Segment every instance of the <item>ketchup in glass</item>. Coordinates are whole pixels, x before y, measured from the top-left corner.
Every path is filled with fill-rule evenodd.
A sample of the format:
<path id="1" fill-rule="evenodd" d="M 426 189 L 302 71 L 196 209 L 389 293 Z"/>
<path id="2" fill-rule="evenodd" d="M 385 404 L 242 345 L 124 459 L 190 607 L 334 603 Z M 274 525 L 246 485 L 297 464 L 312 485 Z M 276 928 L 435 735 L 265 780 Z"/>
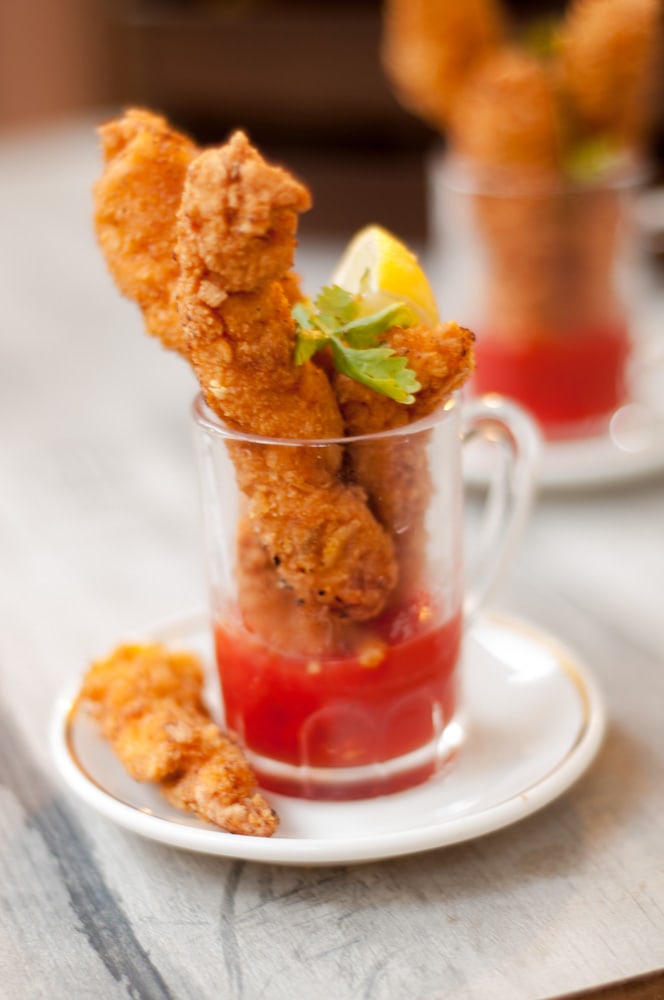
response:
<path id="1" fill-rule="evenodd" d="M 476 345 L 477 369 L 474 376 L 474 386 L 477 393 L 498 392 L 517 400 L 537 418 L 546 436 L 550 438 L 571 438 L 601 430 L 613 412 L 627 400 L 625 370 L 630 351 L 630 341 L 627 329 L 622 324 L 610 327 L 567 331 L 556 336 L 535 336 L 513 340 L 493 336 L 489 330 L 478 338 Z"/>
<path id="2" fill-rule="evenodd" d="M 433 621 L 429 603 L 422 597 L 373 621 L 370 636 L 364 636 L 352 651 L 320 657 L 293 655 L 273 648 L 242 627 L 221 623 L 216 626 L 216 650 L 228 727 L 240 736 L 263 788 L 306 798 L 335 799 L 363 798 L 400 790 L 421 782 L 440 766 L 437 744 L 454 714 L 456 697 L 455 672 L 461 644 L 461 614 L 456 613 L 444 621 Z"/>

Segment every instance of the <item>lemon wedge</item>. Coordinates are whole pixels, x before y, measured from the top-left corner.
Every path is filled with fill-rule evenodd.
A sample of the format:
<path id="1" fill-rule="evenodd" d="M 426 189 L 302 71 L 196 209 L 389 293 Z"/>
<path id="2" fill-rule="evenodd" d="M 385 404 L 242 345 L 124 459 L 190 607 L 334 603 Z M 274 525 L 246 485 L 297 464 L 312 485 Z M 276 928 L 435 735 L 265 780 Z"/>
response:
<path id="1" fill-rule="evenodd" d="M 438 321 L 438 311 L 435 299 L 427 278 L 414 253 L 388 231 L 377 225 L 371 225 L 362 229 L 352 238 L 339 263 L 332 279 L 333 283 L 348 292 L 361 297 L 361 313 L 365 315 L 378 311 L 396 301 L 403 302 L 412 312 L 411 326 L 421 322 L 433 327 Z"/>

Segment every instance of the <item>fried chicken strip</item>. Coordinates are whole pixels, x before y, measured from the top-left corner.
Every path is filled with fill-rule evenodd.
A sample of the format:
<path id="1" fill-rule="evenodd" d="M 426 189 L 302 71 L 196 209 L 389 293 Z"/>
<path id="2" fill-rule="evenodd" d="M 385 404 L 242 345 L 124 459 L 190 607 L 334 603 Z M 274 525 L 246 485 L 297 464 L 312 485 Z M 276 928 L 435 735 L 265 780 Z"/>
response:
<path id="1" fill-rule="evenodd" d="M 188 357 L 188 345 L 176 306 L 176 286 L 180 268 L 175 255 L 176 211 L 181 201 L 187 167 L 200 152 L 194 144 L 171 128 L 162 117 L 133 108 L 122 117 L 106 124 L 100 131 L 105 155 L 105 172 L 95 186 L 95 224 L 101 247 L 120 290 L 140 304 L 149 332 L 157 336 L 165 346 Z M 270 396 L 262 394 L 263 412 L 257 424 L 267 433 L 266 417 L 278 411 L 283 393 L 293 392 L 299 400 L 298 412 L 293 415 L 293 437 L 333 436 L 342 434 L 342 426 L 331 392 L 311 366 L 306 366 L 288 385 L 275 380 L 276 392 Z M 285 267 L 274 261 L 275 243 L 265 248 L 265 257 L 282 287 L 273 287 L 272 304 L 285 320 L 285 310 L 302 295 L 297 277 L 291 270 L 295 226 L 281 234 L 281 260 L 291 262 Z M 225 245 L 236 271 L 230 279 L 230 289 L 262 282 L 263 276 L 252 271 L 262 254 L 238 255 L 242 240 Z M 336 550 L 323 537 L 320 544 L 330 560 L 343 559 L 339 546 L 353 547 L 352 535 L 345 542 L 332 525 L 329 532 L 336 535 Z M 245 298 L 244 307 L 236 309 L 236 325 L 250 327 L 256 322 L 255 301 Z M 345 603 L 355 604 L 357 591 L 365 586 L 362 579 L 353 583 L 353 594 L 343 596 L 336 609 L 345 614 Z M 263 339 L 256 348 L 263 369 L 270 363 L 270 345 Z M 250 363 L 242 368 L 247 380 L 243 386 L 245 404 L 252 387 L 253 380 Z M 359 530 L 368 523 L 374 538 L 380 535 L 369 514 L 360 512 Z M 260 176 L 252 193 L 255 208 L 271 192 L 260 192 Z M 363 506 L 359 494 L 349 501 L 353 512 Z M 298 578 L 311 571 L 309 563 L 294 570 Z M 213 384 L 218 380 L 204 364 L 204 375 Z M 282 353 L 278 363 L 284 368 L 288 360 Z M 300 186 L 301 195 L 308 202 L 308 193 Z M 280 219 L 289 221 L 289 213 L 281 213 Z M 273 433 L 281 434 L 280 426 L 273 427 Z M 312 412 L 311 401 L 318 401 Z"/>
<path id="2" fill-rule="evenodd" d="M 571 6 L 563 22 L 559 42 L 560 76 L 571 114 L 575 120 L 578 132 L 607 135 L 628 148 L 640 148 L 656 107 L 655 94 L 657 64 L 662 42 L 662 0 L 576 0 Z"/>
<path id="3" fill-rule="evenodd" d="M 618 210 L 614 193 L 600 189 L 579 195 L 562 191 L 567 134 L 563 134 L 564 111 L 552 72 L 530 55 L 517 49 L 508 49 L 490 58 L 461 94 L 454 118 L 453 139 L 456 151 L 471 162 L 478 193 L 470 195 L 473 215 L 486 255 L 486 318 L 493 335 L 518 340 L 589 324 L 596 325 L 613 318 L 612 265 L 616 227 L 610 216 Z"/>
<path id="4" fill-rule="evenodd" d="M 189 355 L 209 407 L 228 425 L 240 431 L 286 439 L 342 437 L 344 425 L 326 374 L 314 364 L 294 365 L 295 325 L 282 282 L 292 267 L 298 213 L 310 207 L 309 192 L 284 170 L 266 163 L 240 131 L 225 146 L 202 153 L 189 167 L 178 219 L 179 302 L 182 325 L 187 334 Z M 304 607 L 325 608 L 338 617 L 365 621 L 380 611 L 397 580 L 392 541 L 370 512 L 363 489 L 340 479 L 342 451 L 338 444 L 316 449 L 234 442 L 231 449 L 239 486 L 248 499 L 248 516 L 283 581 Z"/>
<path id="5" fill-rule="evenodd" d="M 180 269 L 175 256 L 176 215 L 181 199 L 187 167 L 201 150 L 194 143 L 171 127 L 163 117 L 142 109 L 131 108 L 123 115 L 104 124 L 99 130 L 104 158 L 104 172 L 93 187 L 95 229 L 104 257 L 120 291 L 139 305 L 143 313 L 148 332 L 160 339 L 164 346 L 186 356 L 186 337 L 182 331 L 174 290 Z M 282 281 L 286 295 L 292 304 L 302 298 L 299 276 L 289 272 Z"/>
<path id="6" fill-rule="evenodd" d="M 466 381 L 474 368 L 472 332 L 450 322 L 431 328 L 421 326 L 405 329 L 395 328 L 386 334 L 386 343 L 399 355 L 406 357 L 421 386 L 413 404 L 405 406 L 377 393 L 340 373 L 333 374 L 333 383 L 348 435 L 360 435 L 384 431 L 414 423 L 437 409 L 449 395 Z M 425 519 L 432 488 L 427 451 L 430 432 L 419 432 L 410 436 L 374 442 L 370 448 L 358 443 L 348 447 L 354 477 L 366 490 L 373 510 L 394 539 L 399 569 L 399 584 L 394 600 L 410 595 L 422 580 L 425 565 L 426 537 Z"/>
<path id="7" fill-rule="evenodd" d="M 620 321 L 623 309 L 615 282 L 615 262 L 621 239 L 621 192 L 610 186 L 575 190 L 554 189 L 530 195 L 516 190 L 515 194 L 495 197 L 490 194 L 475 196 L 475 218 L 484 242 L 488 267 L 484 300 L 492 336 L 510 342 L 557 337 L 576 330 L 611 326 Z"/>
<path id="8" fill-rule="evenodd" d="M 202 695 L 203 673 L 199 660 L 187 652 L 168 652 L 159 645 L 150 646 L 123 644 L 109 658 L 95 662 L 85 676 L 80 697 L 89 703 L 105 738 L 113 740 L 130 715 L 142 712 L 152 699 L 171 699 L 177 696 L 180 705 L 203 711 Z"/>
<path id="9" fill-rule="evenodd" d="M 92 665 L 84 679 L 78 701 L 88 703 L 102 733 L 110 742 L 117 756 L 135 780 L 159 782 L 168 800 L 229 832 L 268 837 L 276 830 L 278 818 L 256 789 L 256 780 L 238 745 L 219 729 L 211 718 L 203 702 L 203 672 L 199 659 L 188 653 L 169 651 L 158 643 L 146 646 L 121 645 L 108 658 Z"/>
<path id="10" fill-rule="evenodd" d="M 170 127 L 164 118 L 140 109 L 131 109 L 125 115 L 102 126 L 99 131 L 105 160 L 105 170 L 93 188 L 95 228 L 100 246 L 110 271 L 120 291 L 140 305 L 148 332 L 159 339 L 164 346 L 186 356 L 186 340 L 183 335 L 174 294 L 179 269 L 174 255 L 176 212 L 180 202 L 186 169 L 198 152 L 197 145 Z"/>
<path id="11" fill-rule="evenodd" d="M 387 0 L 384 8 L 382 58 L 386 73 L 402 103 L 435 127 L 446 131 L 458 91 L 481 61 L 501 44 L 505 33 L 503 12 L 497 0 Z"/>
<path id="12" fill-rule="evenodd" d="M 547 177 L 557 174 L 561 163 L 561 140 L 557 92 L 546 69 L 536 58 L 515 47 L 506 47 L 488 57 L 458 93 L 450 123 L 450 136 L 456 152 L 474 163 L 475 167 L 490 169 L 495 176 L 495 171 L 508 170 L 512 178 L 515 171 L 539 172 Z"/>
<path id="13" fill-rule="evenodd" d="M 244 626 L 249 632 L 259 636 L 270 648 L 292 654 L 296 648 L 298 655 L 315 658 L 336 653 L 353 643 L 351 623 L 332 614 L 325 605 L 303 606 L 292 589 L 283 586 L 276 567 L 268 551 L 259 538 L 252 522 L 246 517 L 238 525 L 236 578 L 238 587 L 238 600 Z"/>
<path id="14" fill-rule="evenodd" d="M 429 414 L 466 380 L 473 369 L 472 333 L 448 322 L 433 329 L 418 327 L 405 330 L 395 328 L 387 333 L 386 342 L 398 354 L 407 357 L 422 387 L 411 406 L 404 406 L 335 371 L 330 359 L 316 355 L 332 380 L 348 436 L 368 434 L 403 426 Z M 421 433 L 402 440 L 393 439 L 364 448 L 361 444 L 347 446 L 354 479 L 366 490 L 372 510 L 393 537 L 399 570 L 399 586 L 392 595 L 392 603 L 412 595 L 415 586 L 422 583 L 426 537 L 424 521 L 432 485 L 425 446 L 429 436 Z M 275 649 L 291 649 L 295 634 L 300 654 L 315 656 L 354 650 L 360 638 L 348 623 L 340 623 L 321 608 L 303 614 L 290 591 L 279 586 L 275 567 L 248 520 L 241 523 L 238 538 L 238 582 L 244 623 L 250 630 L 263 636 Z"/>

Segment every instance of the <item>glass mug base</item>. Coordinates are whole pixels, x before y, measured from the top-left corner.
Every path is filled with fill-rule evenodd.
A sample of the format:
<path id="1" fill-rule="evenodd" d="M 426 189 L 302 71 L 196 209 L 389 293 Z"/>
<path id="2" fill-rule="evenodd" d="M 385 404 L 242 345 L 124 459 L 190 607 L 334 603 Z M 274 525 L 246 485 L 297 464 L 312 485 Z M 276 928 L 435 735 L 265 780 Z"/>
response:
<path id="1" fill-rule="evenodd" d="M 392 794 L 418 786 L 451 764 L 457 756 L 464 739 L 463 724 L 456 715 L 444 728 L 440 736 L 419 749 L 387 761 L 356 767 L 320 768 L 304 765 L 293 765 L 249 753 L 248 756 L 261 787 L 267 791 L 294 797 L 325 801 L 350 801 Z"/>
<path id="2" fill-rule="evenodd" d="M 456 686 L 462 631 L 461 616 L 458 612 L 442 623 L 422 627 L 412 606 L 383 623 L 385 637 L 376 660 L 366 655 L 366 647 L 317 659 L 277 650 L 236 625 L 218 624 L 216 630 L 217 659 L 227 726 L 239 736 L 262 788 L 300 797 L 338 800 L 364 798 L 390 793 L 421 783 L 442 767 L 459 744 L 460 727 L 456 721 Z"/>

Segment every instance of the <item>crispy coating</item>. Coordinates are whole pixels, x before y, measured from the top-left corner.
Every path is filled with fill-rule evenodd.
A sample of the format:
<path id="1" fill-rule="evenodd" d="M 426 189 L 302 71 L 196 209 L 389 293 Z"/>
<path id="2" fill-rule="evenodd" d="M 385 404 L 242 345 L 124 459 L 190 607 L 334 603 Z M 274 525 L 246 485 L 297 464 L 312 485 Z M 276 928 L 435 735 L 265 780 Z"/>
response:
<path id="1" fill-rule="evenodd" d="M 407 406 L 381 395 L 340 373 L 333 373 L 333 383 L 344 421 L 346 435 L 351 436 L 379 432 L 407 424 L 430 414 L 454 391 L 462 386 L 472 372 L 474 365 L 473 347 L 474 337 L 472 332 L 451 321 L 432 328 L 423 325 L 406 328 L 395 327 L 386 334 L 385 343 L 399 355 L 408 358 L 409 367 L 413 370 L 421 386 L 412 404 Z"/>
<path id="2" fill-rule="evenodd" d="M 562 145 L 573 150 L 577 144 L 595 136 L 610 139 L 616 148 L 642 152 L 658 101 L 662 83 L 658 57 L 661 50 L 663 18 L 662 0 L 572 0 L 552 37 L 549 51 L 536 53 L 510 39 L 514 29 L 500 0 L 386 0 L 384 7 L 383 65 L 401 103 L 438 129 L 449 134 L 456 150 L 489 165 L 550 169 L 558 164 Z"/>
<path id="3" fill-rule="evenodd" d="M 457 153 L 493 170 L 518 168 L 553 174 L 559 171 L 561 158 L 561 138 L 558 121 L 558 107 L 555 89 L 546 68 L 536 59 L 518 48 L 507 47 L 488 57 L 458 95 L 450 125 L 451 136 Z"/>
<path id="4" fill-rule="evenodd" d="M 402 103 L 434 126 L 443 130 L 447 128 L 458 91 L 481 61 L 501 44 L 505 34 L 503 11 L 497 0 L 387 0 L 384 9 L 382 58 L 386 73 Z"/>
<path id="5" fill-rule="evenodd" d="M 190 756 L 187 769 L 166 781 L 163 786 L 164 793 L 171 803 L 189 811 L 231 833 L 248 834 L 256 836 L 271 836 L 277 828 L 277 817 L 260 793 L 256 791 L 254 775 L 238 747 L 217 731 L 213 733 L 209 728 L 200 732 L 195 752 Z"/>
<path id="6" fill-rule="evenodd" d="M 297 368 L 293 365 L 294 329 L 289 306 L 302 296 L 297 277 L 291 272 L 297 214 L 309 206 L 309 193 L 283 170 L 265 165 L 240 133 L 231 142 L 236 154 L 231 169 L 242 159 L 241 185 L 231 178 L 214 190 L 218 177 L 207 177 L 199 187 L 207 189 L 199 207 L 207 222 L 197 234 L 202 270 L 196 287 L 200 308 L 182 306 L 194 326 L 201 324 L 192 342 L 191 360 L 209 404 L 232 426 L 281 437 L 334 437 L 343 434 L 342 420 L 325 374 L 310 364 Z M 166 345 L 189 357 L 189 346 L 175 302 L 181 265 L 175 255 L 177 208 L 181 201 L 186 171 L 200 151 L 158 116 L 135 109 L 100 129 L 107 166 L 95 189 L 95 222 L 100 243 L 119 288 L 140 304 L 149 330 Z M 343 488 L 336 477 L 341 461 L 340 448 L 325 449 L 326 480 L 316 482 L 313 495 L 307 488 L 307 471 L 297 462 L 297 473 L 304 476 L 306 499 L 301 508 L 296 476 L 290 478 L 289 501 L 301 517 L 283 539 L 290 508 L 275 516 L 280 501 L 272 487 L 280 475 L 265 456 L 245 469 L 245 485 L 261 476 L 267 459 L 272 475 L 254 502 L 254 516 L 272 512 L 268 533 L 272 557 L 285 562 L 281 575 L 302 600 L 302 592 L 318 604 L 333 605 L 336 613 L 364 616 L 377 610 L 394 581 L 395 570 L 388 540 L 367 509 L 361 490 Z M 220 299 L 230 292 L 222 311 L 234 339 L 220 337 L 208 321 Z M 329 481 L 332 486 L 318 524 L 317 497 Z M 316 577 L 316 561 L 321 561 L 323 582 Z M 286 564 L 294 551 L 299 552 L 295 565 Z M 342 497 L 336 517 L 331 508 Z M 201 157 L 201 172 L 210 158 Z M 349 562 L 349 572 L 344 579 L 344 562 Z M 364 545 L 354 543 L 361 535 Z"/>
<path id="7" fill-rule="evenodd" d="M 302 289 L 299 275 L 293 272 L 289 272 L 281 281 L 282 286 L 285 295 L 288 301 L 291 306 L 306 299 Z"/>
<path id="8" fill-rule="evenodd" d="M 238 745 L 219 729 L 209 715 L 202 698 L 203 673 L 200 661 L 190 653 L 169 651 L 158 643 L 146 646 L 121 645 L 108 658 L 92 665 L 83 682 L 78 702 L 88 703 L 100 729 L 134 780 L 160 782 L 168 800 L 229 832 L 268 837 L 277 829 L 278 820 L 273 810 L 257 791 L 255 778 Z"/>
<path id="9" fill-rule="evenodd" d="M 363 488 L 338 478 L 326 453 L 333 449 L 334 465 L 341 451 L 337 445 L 319 446 L 316 456 L 298 447 L 246 445 L 233 447 L 232 452 L 240 487 L 249 499 L 248 514 L 283 583 L 292 590 L 297 602 L 315 612 L 321 606 L 342 619 L 366 620 L 379 613 L 396 582 L 396 568 L 392 543 L 387 533 L 369 510 Z"/>
<path id="10" fill-rule="evenodd" d="M 133 704 L 131 712 L 127 713 L 111 742 L 113 749 L 134 780 L 159 782 L 181 771 L 202 726 L 211 724 L 204 710 L 178 701 L 175 697 L 161 698 L 155 696 L 143 702 Z"/>
<path id="11" fill-rule="evenodd" d="M 171 128 L 163 117 L 138 109 L 131 109 L 125 115 L 102 126 L 99 131 L 105 159 L 105 171 L 93 188 L 95 227 L 99 243 L 109 268 L 120 291 L 140 305 L 148 332 L 160 339 L 164 346 L 186 355 L 186 348 L 174 295 L 178 267 L 173 254 L 176 211 L 180 202 L 186 169 L 198 152 L 194 143 Z"/>
<path id="12" fill-rule="evenodd" d="M 405 425 L 431 413 L 451 393 L 466 381 L 473 369 L 473 334 L 451 322 L 432 329 L 423 326 L 406 329 L 395 328 L 386 334 L 386 343 L 400 355 L 408 357 L 422 387 L 411 406 L 404 406 L 335 371 L 321 355 L 317 355 L 330 374 L 343 417 L 346 435 L 353 436 L 383 431 Z M 404 439 L 391 439 L 367 449 L 360 444 L 347 446 L 353 477 L 367 492 L 372 509 L 393 537 L 399 570 L 399 585 L 390 597 L 393 603 L 412 595 L 414 587 L 422 583 L 426 541 L 424 521 L 431 493 L 431 480 L 426 449 L 429 434 L 420 433 Z M 280 587 L 276 567 L 247 519 L 240 526 L 238 541 L 238 582 L 243 621 L 250 631 L 258 633 L 272 648 L 292 651 L 294 635 L 301 655 L 325 655 L 354 650 L 362 638 L 350 623 L 340 623 L 323 608 L 304 608 L 298 604 L 292 590 Z"/>
<path id="13" fill-rule="evenodd" d="M 449 321 L 432 329 L 424 326 L 405 329 L 395 328 L 387 333 L 386 343 L 401 356 L 406 356 L 421 385 L 413 404 L 405 406 L 378 394 L 342 374 L 336 373 L 333 381 L 348 435 L 359 435 L 383 431 L 413 423 L 437 409 L 452 392 L 461 387 L 474 370 L 473 333 Z M 408 437 L 390 438 L 372 444 L 370 448 L 358 443 L 348 447 L 354 477 L 366 490 L 373 509 L 394 538 L 399 570 L 399 585 L 394 597 L 396 601 L 412 595 L 414 588 L 421 584 L 425 565 L 426 541 L 425 517 L 431 496 L 432 486 L 427 449 L 430 433 L 420 431 Z"/>
<path id="14" fill-rule="evenodd" d="M 555 189 L 530 196 L 518 191 L 514 196 L 476 195 L 475 216 L 483 238 L 487 262 L 485 297 L 486 315 L 491 317 L 491 335 L 509 342 L 554 338 L 579 329 L 608 326 L 621 321 L 623 307 L 615 284 L 615 260 L 623 234 L 621 228 L 621 191 L 609 187 L 598 187 L 573 191 Z"/>
<path id="15" fill-rule="evenodd" d="M 283 585 L 270 554 L 259 538 L 251 521 L 245 517 L 238 526 L 236 576 L 238 587 L 239 605 L 244 626 L 249 632 L 259 636 L 272 649 L 292 654 L 295 648 L 300 656 L 319 657 L 339 652 L 351 638 L 351 624 L 333 615 L 325 605 L 309 606 L 300 604 L 294 590 Z"/>
<path id="16" fill-rule="evenodd" d="M 559 53 L 562 85 L 578 132 L 607 134 L 628 147 L 641 145 L 656 106 L 655 93 L 657 63 L 662 41 L 662 0 L 575 0 L 564 19 L 560 34 Z"/>
<path id="17" fill-rule="evenodd" d="M 196 256 L 188 252 L 187 240 L 195 241 L 198 231 L 193 223 L 188 235 L 182 238 L 179 245 L 183 271 L 179 287 L 184 329 L 188 332 L 190 358 L 208 405 L 228 425 L 243 432 L 289 438 L 324 438 L 342 436 L 343 428 L 336 401 L 324 374 L 311 363 L 296 367 L 293 361 L 295 346 L 295 329 L 288 300 L 279 281 L 271 281 L 256 291 L 229 295 L 215 308 L 211 302 L 204 266 Z"/>
<path id="18" fill-rule="evenodd" d="M 203 710 L 202 697 L 203 674 L 199 659 L 186 652 L 172 651 L 168 653 L 159 645 L 149 646 L 122 644 L 109 658 L 95 662 L 85 676 L 80 697 L 90 704 L 105 738 L 113 740 L 129 716 L 143 711 L 145 706 L 155 699 L 171 699 L 177 696 L 179 704 L 198 710 Z"/>
<path id="19" fill-rule="evenodd" d="M 182 324 L 187 334 L 189 354 L 209 407 L 228 425 L 244 432 L 288 439 L 341 437 L 344 429 L 337 404 L 325 372 L 312 363 L 294 365 L 295 325 L 282 281 L 292 267 L 298 213 L 309 207 L 309 192 L 288 173 L 265 162 L 240 131 L 223 147 L 204 152 L 189 167 L 178 219 L 179 301 Z M 323 606 L 341 618 L 368 619 L 380 611 L 397 579 L 391 539 L 369 511 L 363 489 L 340 479 L 342 451 L 337 443 L 311 450 L 296 446 L 234 442 L 230 450 L 241 489 L 248 499 L 248 516 L 283 581 L 302 604 L 312 608 Z"/>

